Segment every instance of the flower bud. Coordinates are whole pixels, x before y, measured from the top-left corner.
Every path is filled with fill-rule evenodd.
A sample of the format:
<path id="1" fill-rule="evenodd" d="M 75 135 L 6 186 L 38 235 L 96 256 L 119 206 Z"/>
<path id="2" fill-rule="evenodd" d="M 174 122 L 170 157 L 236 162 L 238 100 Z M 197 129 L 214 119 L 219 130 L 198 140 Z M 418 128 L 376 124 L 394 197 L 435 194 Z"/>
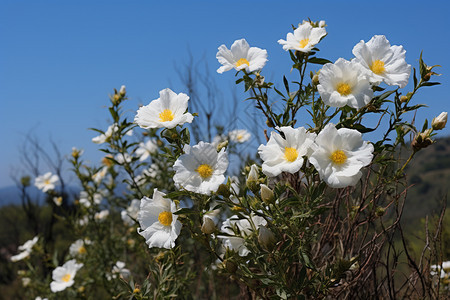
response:
<path id="1" fill-rule="evenodd" d="M 432 119 L 432 128 L 435 130 L 442 130 L 446 126 L 448 114 L 447 112 L 442 112 L 440 115 Z"/>
<path id="2" fill-rule="evenodd" d="M 276 243 L 276 238 L 272 231 L 264 226 L 260 225 L 259 228 L 258 241 L 263 248 L 269 251 L 271 251 L 274 247 Z"/>
<path id="3" fill-rule="evenodd" d="M 266 204 L 269 204 L 273 202 L 274 198 L 274 194 L 272 190 L 266 185 L 265 184 L 261 184 L 260 187 L 261 187 L 260 192 L 262 201 Z"/>
<path id="4" fill-rule="evenodd" d="M 411 145 L 415 151 L 418 151 L 422 149 L 427 147 L 433 143 L 433 141 L 430 137 L 430 135 L 432 131 L 432 129 L 428 129 L 423 132 L 418 134 L 411 143 Z"/>
<path id="5" fill-rule="evenodd" d="M 228 198 L 231 194 L 229 187 L 225 184 L 220 184 L 222 185 L 219 185 L 217 192 L 217 194 L 222 196 Z"/>
<path id="6" fill-rule="evenodd" d="M 216 231 L 216 226 L 213 220 L 210 218 L 206 216 L 203 216 L 203 223 L 201 229 L 202 232 L 206 234 L 211 234 Z"/>
<path id="7" fill-rule="evenodd" d="M 56 206 L 61 206 L 62 204 L 63 199 L 60 195 L 59 197 L 53 197 L 53 202 L 54 202 Z"/>
<path id="8" fill-rule="evenodd" d="M 431 77 L 432 73 L 433 72 L 428 72 L 430 73 L 425 74 L 422 79 L 425 81 L 429 81 Z"/>
<path id="9" fill-rule="evenodd" d="M 121 97 L 125 96 L 126 92 L 126 88 L 125 85 L 122 85 L 119 92 L 120 96 L 123 96 Z"/>
<path id="10" fill-rule="evenodd" d="M 225 264 L 225 267 L 228 272 L 232 274 L 236 272 L 237 271 L 237 267 L 236 263 L 232 262 L 234 261 L 226 260 L 224 264 Z"/>
<path id="11" fill-rule="evenodd" d="M 320 28 L 322 28 L 326 26 L 326 22 L 323 20 L 319 21 L 319 24 L 318 24 Z"/>
<path id="12" fill-rule="evenodd" d="M 312 84 L 316 86 L 319 85 L 320 81 L 319 83 L 319 76 L 317 72 L 312 78 Z"/>
<path id="13" fill-rule="evenodd" d="M 23 176 L 21 179 L 21 183 L 24 187 L 28 187 L 30 184 L 31 178 L 28 176 Z"/>
<path id="14" fill-rule="evenodd" d="M 404 96 L 401 96 L 399 100 L 400 100 L 401 103 L 404 103 L 408 101 L 409 99 L 407 96 L 403 95 Z"/>
<path id="15" fill-rule="evenodd" d="M 258 186 L 257 187 L 257 182 L 259 179 L 259 172 L 258 167 L 254 164 L 253 164 L 250 169 L 246 182 L 247 187 L 252 191 L 257 190 Z"/>
<path id="16" fill-rule="evenodd" d="M 218 144 L 217 149 L 217 151 L 219 151 L 223 148 L 227 147 L 229 142 L 227 141 L 229 140 L 226 140 Z"/>

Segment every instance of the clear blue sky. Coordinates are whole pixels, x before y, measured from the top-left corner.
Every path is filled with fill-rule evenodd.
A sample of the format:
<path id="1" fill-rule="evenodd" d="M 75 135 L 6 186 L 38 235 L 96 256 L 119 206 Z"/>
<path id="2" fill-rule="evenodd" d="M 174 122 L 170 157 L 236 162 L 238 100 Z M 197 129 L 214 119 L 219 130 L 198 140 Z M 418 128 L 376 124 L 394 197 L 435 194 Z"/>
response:
<path id="1" fill-rule="evenodd" d="M 220 44 L 230 46 L 235 39 L 246 38 L 250 45 L 268 49 L 269 61 L 263 72 L 278 82 L 282 75 L 290 72 L 289 55 L 276 43 L 279 38 L 285 39 L 291 24 L 297 24 L 307 18 L 326 21 L 328 36 L 320 43 L 321 55 L 333 61 L 340 57 L 351 59 L 353 46 L 361 40 L 368 41 L 374 34 L 385 34 L 393 45 L 403 45 L 407 52 L 407 63 L 417 67 L 417 59 L 422 49 L 426 63 L 443 65 L 437 71 L 445 75 L 438 78 L 442 86 L 425 89 L 417 95 L 415 102 L 428 103 L 430 107 L 421 111 L 417 118 L 418 123 L 450 109 L 449 54 L 450 7 L 447 1 L 308 1 L 192 1 L 0 1 L 0 119 L 3 127 L 0 135 L 2 146 L 0 152 L 0 187 L 13 184 L 9 176 L 11 167 L 19 163 L 18 150 L 26 134 L 30 131 L 41 138 L 44 144 L 51 137 L 57 142 L 63 152 L 69 153 L 72 146 L 83 147 L 94 162 L 99 156 L 90 140 L 96 134 L 87 127 L 105 128 L 108 124 L 107 105 L 107 94 L 125 84 L 131 99 L 128 105 L 131 110 L 158 97 L 158 92 L 169 86 L 177 92 L 183 92 L 174 67 L 186 61 L 188 46 L 196 58 L 204 57 L 221 89 L 227 90 L 234 79 L 234 71 L 220 75 L 215 72 L 219 65 L 214 57 Z M 450 131 L 446 128 L 441 135 L 448 135 Z"/>

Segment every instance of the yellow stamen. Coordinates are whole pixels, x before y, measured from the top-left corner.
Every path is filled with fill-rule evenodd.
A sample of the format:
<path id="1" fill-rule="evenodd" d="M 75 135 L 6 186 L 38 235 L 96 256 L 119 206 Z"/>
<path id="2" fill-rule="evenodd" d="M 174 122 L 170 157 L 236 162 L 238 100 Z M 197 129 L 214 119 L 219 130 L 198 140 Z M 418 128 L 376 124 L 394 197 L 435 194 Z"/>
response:
<path id="1" fill-rule="evenodd" d="M 304 39 L 299 42 L 300 46 L 299 44 L 300 48 L 304 48 L 308 45 L 309 41 L 308 37 L 307 39 Z"/>
<path id="2" fill-rule="evenodd" d="M 171 110 L 169 109 L 165 109 L 164 111 L 159 114 L 159 118 L 161 122 L 163 122 L 172 121 L 174 118 L 174 116 Z"/>
<path id="3" fill-rule="evenodd" d="M 339 83 L 336 88 L 337 92 L 339 92 L 342 96 L 346 96 L 350 94 L 351 94 L 352 90 L 349 84 L 345 83 Z"/>
<path id="4" fill-rule="evenodd" d="M 238 140 L 236 141 L 241 141 L 243 139 L 243 135 L 242 134 L 238 134 L 236 138 Z"/>
<path id="5" fill-rule="evenodd" d="M 287 161 L 292 162 L 296 160 L 298 156 L 298 153 L 296 149 L 291 147 L 285 147 L 284 157 Z"/>
<path id="6" fill-rule="evenodd" d="M 248 66 L 250 65 L 249 61 L 247 59 L 243 58 L 239 59 L 236 63 L 236 67 L 240 67 L 241 65 L 246 64 Z"/>
<path id="7" fill-rule="evenodd" d="M 81 254 L 85 254 L 87 252 L 85 247 L 83 246 L 82 246 L 78 249 L 78 253 Z"/>
<path id="8" fill-rule="evenodd" d="M 158 220 L 162 225 L 167 226 L 171 225 L 172 221 L 172 213 L 167 211 L 164 211 L 160 213 L 158 217 Z"/>
<path id="9" fill-rule="evenodd" d="M 370 67 L 370 68 L 375 74 L 379 75 L 385 72 L 384 62 L 380 60 L 375 60 Z"/>
<path id="10" fill-rule="evenodd" d="M 47 185 L 51 184 L 50 180 L 48 179 L 47 178 L 44 182 L 45 185 Z"/>
<path id="11" fill-rule="evenodd" d="M 196 170 L 203 179 L 209 178 L 212 174 L 213 173 L 213 169 L 207 164 L 201 164 Z"/>
<path id="12" fill-rule="evenodd" d="M 333 163 L 340 165 L 346 162 L 347 158 L 346 154 L 341 150 L 336 150 L 331 154 L 330 158 Z"/>
<path id="13" fill-rule="evenodd" d="M 66 274 L 62 277 L 62 281 L 67 282 L 71 279 L 71 275 L 70 274 Z"/>

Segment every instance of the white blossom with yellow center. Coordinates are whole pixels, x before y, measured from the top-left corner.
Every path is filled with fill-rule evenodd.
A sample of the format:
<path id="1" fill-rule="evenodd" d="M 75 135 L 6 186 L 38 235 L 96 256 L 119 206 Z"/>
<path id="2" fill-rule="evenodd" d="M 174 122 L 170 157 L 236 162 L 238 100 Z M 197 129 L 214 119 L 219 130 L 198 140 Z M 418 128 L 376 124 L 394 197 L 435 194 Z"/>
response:
<path id="1" fill-rule="evenodd" d="M 287 51 L 290 50 L 295 50 L 307 53 L 311 51 L 314 46 L 326 35 L 326 30 L 322 27 L 314 27 L 308 22 L 304 22 L 303 24 L 299 24 L 299 27 L 292 33 L 287 34 L 286 40 L 279 39 L 278 42 L 279 44 L 283 45 L 283 49 Z"/>
<path id="2" fill-rule="evenodd" d="M 18 251 L 23 251 L 16 255 L 15 255 L 10 258 L 12 262 L 14 262 L 19 261 L 28 257 L 29 257 L 35 244 L 36 244 L 39 238 L 40 237 L 36 236 L 31 240 L 26 241 L 23 245 L 22 245 L 18 247 Z"/>
<path id="3" fill-rule="evenodd" d="M 229 132 L 228 135 L 231 141 L 235 142 L 236 143 L 243 143 L 249 140 L 251 136 L 250 132 L 244 129 L 237 129 Z"/>
<path id="4" fill-rule="evenodd" d="M 183 93 L 176 94 L 168 88 L 160 91 L 160 98 L 151 101 L 148 105 L 140 107 L 138 110 L 134 120 L 140 127 L 145 129 L 156 128 L 168 128 L 170 129 L 185 123 L 191 123 L 193 119 L 193 115 L 185 111 L 187 111 L 189 97 Z"/>
<path id="5" fill-rule="evenodd" d="M 325 181 L 330 186 L 336 188 L 341 188 L 349 186 L 355 186 L 362 175 L 361 169 L 371 163 L 374 149 L 372 144 L 362 140 L 362 134 L 356 130 L 344 128 L 336 129 L 334 124 L 329 123 L 317 136 L 315 140 L 316 146 L 315 150 L 312 154 L 309 159 L 319 173 L 321 179 Z"/>
<path id="6" fill-rule="evenodd" d="M 319 84 L 317 87 L 323 102 L 328 105 L 334 107 L 342 107 L 346 105 L 358 109 L 369 103 L 373 96 L 373 92 L 369 80 L 369 74 L 360 64 L 353 61 L 348 61 L 340 57 L 334 64 L 328 63 L 324 65 L 319 75 Z"/>
<path id="7" fill-rule="evenodd" d="M 50 172 L 48 172 L 35 178 L 35 182 L 34 184 L 36 187 L 44 192 L 50 191 L 55 189 L 55 183 L 59 182 L 59 177 L 56 175 L 54 175 Z"/>
<path id="8" fill-rule="evenodd" d="M 138 233 L 145 238 L 149 248 L 156 247 L 169 249 L 175 247 L 175 241 L 180 233 L 182 224 L 177 220 L 178 216 L 173 213 L 177 210 L 175 203 L 168 199 L 163 197 L 167 195 L 155 189 L 152 198 L 146 197 L 142 198 L 138 215 L 138 219 L 140 226 L 138 229 Z"/>
<path id="9" fill-rule="evenodd" d="M 235 40 L 230 49 L 228 49 L 225 45 L 221 45 L 218 49 L 219 50 L 215 56 L 222 65 L 217 71 L 218 73 L 222 73 L 230 70 L 234 68 L 237 71 L 245 69 L 247 72 L 251 72 L 259 70 L 263 68 L 267 61 L 267 51 L 256 47 L 250 47 L 245 39 Z"/>
<path id="10" fill-rule="evenodd" d="M 282 173 L 282 172 L 295 173 L 299 171 L 304 161 L 304 156 L 308 156 L 312 151 L 311 147 L 314 145 L 315 134 L 308 133 L 304 127 L 297 128 L 295 129 L 291 127 L 280 127 L 279 129 L 284 135 L 284 139 L 279 132 L 272 132 L 267 145 L 260 145 L 258 151 L 260 156 L 263 161 L 262 168 L 263 173 L 270 177 L 274 177 Z"/>
<path id="11" fill-rule="evenodd" d="M 384 35 L 374 35 L 370 41 L 366 43 L 362 40 L 356 45 L 354 47 L 352 52 L 355 56 L 355 61 L 361 64 L 370 74 L 370 81 L 376 84 L 382 83 L 382 81 L 389 85 L 398 85 L 401 89 L 407 85 L 411 71 L 411 66 L 406 63 L 405 56 L 406 52 L 402 46 L 391 46 L 389 42 Z"/>
<path id="12" fill-rule="evenodd" d="M 86 248 L 85 243 L 82 239 L 78 239 L 80 240 L 76 240 L 74 243 L 73 242 L 69 248 L 69 252 L 72 257 L 79 257 L 84 256 L 87 252 Z"/>
<path id="13" fill-rule="evenodd" d="M 213 144 L 202 142 L 192 147 L 187 145 L 183 148 L 185 153 L 178 158 L 173 167 L 175 171 L 174 179 L 175 185 L 179 188 L 185 189 L 189 191 L 207 195 L 217 190 L 220 184 L 224 182 L 225 178 L 224 174 L 228 166 L 228 159 L 224 147 L 218 153 L 216 148 Z"/>
<path id="14" fill-rule="evenodd" d="M 74 278 L 77 272 L 83 265 L 82 263 L 76 263 L 75 259 L 67 261 L 63 266 L 58 267 L 53 270 L 52 277 L 53 281 L 51 282 L 50 287 L 51 291 L 55 293 L 56 292 L 62 291 L 68 287 L 72 286 L 74 283 Z"/>

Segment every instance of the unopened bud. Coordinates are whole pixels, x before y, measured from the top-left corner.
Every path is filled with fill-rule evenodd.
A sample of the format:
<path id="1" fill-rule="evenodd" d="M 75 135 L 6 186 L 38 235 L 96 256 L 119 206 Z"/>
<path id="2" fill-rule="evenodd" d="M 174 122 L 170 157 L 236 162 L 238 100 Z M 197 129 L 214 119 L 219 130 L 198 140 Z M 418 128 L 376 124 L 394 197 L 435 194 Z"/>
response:
<path id="1" fill-rule="evenodd" d="M 272 203 L 274 198 L 274 194 L 272 190 L 266 185 L 265 184 L 261 184 L 260 186 L 261 188 L 260 190 L 261 198 L 264 203 L 268 205 L 268 204 Z"/>
<path id="2" fill-rule="evenodd" d="M 118 104 L 121 102 L 119 102 L 121 98 L 122 97 L 118 94 L 114 94 L 113 97 L 113 104 Z"/>
<path id="3" fill-rule="evenodd" d="M 217 192 L 217 194 L 222 196 L 228 198 L 231 194 L 229 187 L 225 184 L 220 184 L 222 185 L 219 185 Z"/>
<path id="4" fill-rule="evenodd" d="M 407 96 L 401 96 L 400 98 L 400 102 L 403 103 L 407 102 L 409 99 Z"/>
<path id="5" fill-rule="evenodd" d="M 83 153 L 84 151 L 82 149 L 78 149 L 74 147 L 72 147 L 72 149 L 71 156 L 76 159 L 80 157 Z"/>
<path id="6" fill-rule="evenodd" d="M 237 271 L 237 267 L 236 263 L 233 262 L 229 260 L 226 260 L 225 263 L 225 267 L 228 272 L 233 274 L 234 273 Z"/>
<path id="7" fill-rule="evenodd" d="M 276 238 L 272 231 L 264 226 L 261 226 L 260 224 L 259 228 L 258 241 L 263 248 L 269 251 L 271 251 L 275 245 L 276 243 Z"/>
<path id="8" fill-rule="evenodd" d="M 247 187 L 252 191 L 257 190 L 258 187 L 257 182 L 259 179 L 259 172 L 258 167 L 254 164 L 253 164 L 250 169 L 246 182 Z"/>
<path id="9" fill-rule="evenodd" d="M 227 147 L 228 145 L 228 140 L 226 140 L 218 144 L 217 149 L 217 151 L 219 151 L 223 148 Z"/>
<path id="10" fill-rule="evenodd" d="M 319 83 L 319 75 L 316 73 L 312 78 L 312 84 L 316 86 L 319 85 L 320 81 Z"/>
<path id="11" fill-rule="evenodd" d="M 430 137 L 430 135 L 432 131 L 432 129 L 428 129 L 422 133 L 419 133 L 414 139 L 411 143 L 411 145 L 415 151 L 418 151 L 422 149 L 427 147 L 433 143 L 433 141 Z"/>
<path id="12" fill-rule="evenodd" d="M 429 81 L 431 77 L 432 73 L 433 72 L 428 72 L 430 73 L 425 74 L 422 79 L 425 81 Z"/>
<path id="13" fill-rule="evenodd" d="M 84 286 L 80 286 L 77 290 L 78 290 L 78 293 L 83 293 L 85 291 L 85 287 Z"/>
<path id="14" fill-rule="evenodd" d="M 211 234 L 216 231 L 216 226 L 213 220 L 210 218 L 206 216 L 204 216 L 203 219 L 203 223 L 201 229 L 202 232 L 206 234 Z"/>
<path id="15" fill-rule="evenodd" d="M 375 212 L 377 216 L 378 216 L 380 217 L 384 215 L 385 211 L 386 210 L 382 207 L 377 207 Z"/>
<path id="16" fill-rule="evenodd" d="M 323 20 L 319 21 L 319 25 L 318 23 L 319 27 L 321 27 L 321 28 L 326 26 L 326 22 Z"/>
<path id="17" fill-rule="evenodd" d="M 122 97 L 125 96 L 126 92 L 126 88 L 125 85 L 122 85 L 120 89 L 119 93 Z"/>
<path id="18" fill-rule="evenodd" d="M 274 126 L 273 122 L 269 119 L 266 120 L 266 124 L 269 128 L 273 128 Z"/>
<path id="19" fill-rule="evenodd" d="M 447 122 L 448 114 L 447 112 L 442 112 L 440 115 L 432 119 L 432 128 L 435 130 L 441 130 L 444 128 L 445 128 Z"/>
<path id="20" fill-rule="evenodd" d="M 21 184 L 25 187 L 31 186 L 30 185 L 31 178 L 28 176 L 23 176 L 21 179 Z"/>

